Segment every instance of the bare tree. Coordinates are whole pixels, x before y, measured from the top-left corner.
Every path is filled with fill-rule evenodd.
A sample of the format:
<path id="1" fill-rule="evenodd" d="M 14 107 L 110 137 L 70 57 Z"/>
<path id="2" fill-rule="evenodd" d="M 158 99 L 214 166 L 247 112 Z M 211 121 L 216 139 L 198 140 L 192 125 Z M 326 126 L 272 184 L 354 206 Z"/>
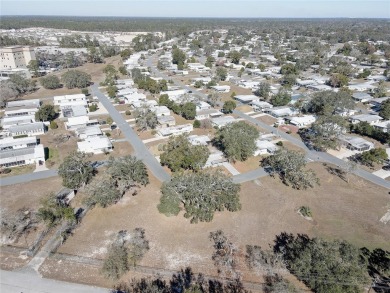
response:
<path id="1" fill-rule="evenodd" d="M 246 257 L 245 255 L 247 265 L 250 269 L 255 271 L 258 273 L 262 273 L 268 275 L 273 275 L 277 274 L 280 270 L 285 270 L 285 264 L 283 258 L 281 254 L 276 254 L 269 250 L 264 250 L 259 246 L 246 245 L 246 250 Z"/>
<path id="2" fill-rule="evenodd" d="M 218 230 L 214 232 L 210 232 L 209 239 L 214 242 L 213 246 L 215 250 L 212 256 L 214 263 L 218 270 L 219 275 L 224 278 L 231 278 L 236 279 L 240 278 L 240 273 L 238 270 L 238 257 L 239 251 L 237 247 L 225 236 L 223 230 Z"/>

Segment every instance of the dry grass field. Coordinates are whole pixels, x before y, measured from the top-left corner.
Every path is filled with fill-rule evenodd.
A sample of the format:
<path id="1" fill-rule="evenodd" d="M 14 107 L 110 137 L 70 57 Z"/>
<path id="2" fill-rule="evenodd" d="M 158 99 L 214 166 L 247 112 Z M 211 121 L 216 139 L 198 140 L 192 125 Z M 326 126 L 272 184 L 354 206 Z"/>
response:
<path id="1" fill-rule="evenodd" d="M 390 250 L 390 227 L 378 221 L 386 212 L 388 203 L 388 191 L 356 177 L 351 177 L 350 184 L 327 172 L 322 164 L 311 163 L 309 167 L 314 169 L 321 181 L 321 186 L 304 191 L 294 190 L 282 184 L 278 178 L 265 177 L 242 185 L 241 196 L 242 210 L 236 213 L 224 212 L 216 213 L 212 222 L 193 224 L 183 217 L 183 213 L 176 217 L 167 217 L 158 213 L 157 206 L 160 196 L 159 183 L 151 177 L 151 183 L 136 196 L 127 195 L 117 204 L 105 209 L 97 207 L 90 211 L 75 232 L 59 250 L 59 252 L 101 259 L 106 255 L 107 248 L 114 238 L 116 233 L 121 230 L 131 230 L 137 227 L 143 227 L 150 242 L 150 250 L 140 264 L 157 268 L 176 269 L 191 265 L 195 271 L 210 274 L 216 273 L 211 260 L 212 247 L 208 238 L 209 232 L 221 229 L 244 251 L 246 244 L 256 244 L 265 247 L 272 243 L 276 235 L 282 232 L 297 233 L 305 233 L 312 237 L 319 236 L 329 239 L 345 239 L 360 247 L 365 246 L 370 248 L 379 247 Z M 297 213 L 298 208 L 303 205 L 309 206 L 313 213 L 313 221 L 306 220 Z M 77 279 L 76 273 L 66 270 L 72 280 Z M 240 267 L 248 278 L 245 267 Z"/>

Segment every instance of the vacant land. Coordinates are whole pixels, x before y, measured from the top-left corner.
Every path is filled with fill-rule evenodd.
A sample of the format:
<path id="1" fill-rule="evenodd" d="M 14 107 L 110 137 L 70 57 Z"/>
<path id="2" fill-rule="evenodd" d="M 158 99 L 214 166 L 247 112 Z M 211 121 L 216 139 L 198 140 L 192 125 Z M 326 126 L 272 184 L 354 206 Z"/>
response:
<path id="1" fill-rule="evenodd" d="M 316 171 L 321 181 L 321 185 L 313 189 L 298 191 L 283 185 L 278 178 L 265 177 L 242 185 L 241 194 L 242 210 L 236 213 L 224 212 L 216 213 L 214 219 L 211 223 L 190 224 L 188 220 L 184 218 L 182 213 L 177 217 L 169 217 L 159 214 L 156 207 L 160 198 L 159 183 L 151 177 L 151 183 L 136 196 L 127 195 L 117 204 L 106 209 L 96 208 L 89 212 L 75 232 L 59 250 L 59 252 L 101 259 L 106 255 L 107 248 L 114 238 L 116 233 L 121 230 L 131 230 L 137 227 L 145 228 L 147 237 L 150 241 L 150 250 L 140 264 L 159 268 L 176 269 L 191 265 L 197 273 L 216 274 L 211 258 L 212 246 L 208 238 L 209 232 L 221 229 L 244 251 L 246 244 L 256 244 L 265 247 L 272 243 L 276 235 L 282 232 L 299 233 L 306 233 L 311 236 L 320 236 L 329 239 L 345 239 L 359 246 L 390 248 L 390 227 L 378 221 L 386 212 L 388 201 L 388 191 L 356 177 L 351 177 L 350 184 L 328 173 L 322 164 L 313 163 L 309 166 Z M 303 205 L 309 206 L 313 213 L 313 221 L 306 220 L 297 213 L 298 208 Z M 70 279 L 77 278 L 67 270 Z M 242 264 L 241 269 L 245 272 L 245 268 Z"/>

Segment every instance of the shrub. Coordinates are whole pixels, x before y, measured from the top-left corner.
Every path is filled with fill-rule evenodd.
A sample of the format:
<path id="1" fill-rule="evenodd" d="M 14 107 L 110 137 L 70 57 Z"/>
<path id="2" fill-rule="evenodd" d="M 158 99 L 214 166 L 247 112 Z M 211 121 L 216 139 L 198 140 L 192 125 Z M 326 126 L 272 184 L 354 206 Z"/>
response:
<path id="1" fill-rule="evenodd" d="M 50 128 L 53 129 L 57 129 L 58 128 L 58 124 L 54 121 L 51 121 L 50 124 Z"/>
<path id="2" fill-rule="evenodd" d="M 305 217 L 312 217 L 312 213 L 310 207 L 306 206 L 302 206 L 299 208 L 299 212 Z"/>
<path id="3" fill-rule="evenodd" d="M 283 146 L 283 142 L 282 141 L 278 141 L 276 144 L 277 146 L 281 146 L 282 147 Z"/>
<path id="4" fill-rule="evenodd" d="M 111 133 L 109 132 L 105 132 L 105 134 L 107 137 L 111 137 Z"/>
<path id="5" fill-rule="evenodd" d="M 93 104 L 89 106 L 89 112 L 93 112 L 97 111 L 98 107 L 97 104 Z"/>
<path id="6" fill-rule="evenodd" d="M 193 124 L 193 127 L 196 128 L 200 128 L 201 126 L 201 122 L 199 120 L 195 120 Z"/>
<path id="7" fill-rule="evenodd" d="M 130 110 L 126 110 L 125 115 L 130 116 L 131 115 L 131 111 Z"/>
<path id="8" fill-rule="evenodd" d="M 89 95 L 89 92 L 87 88 L 82 88 L 84 89 L 81 89 L 82 94 L 87 95 L 85 96 Z"/>

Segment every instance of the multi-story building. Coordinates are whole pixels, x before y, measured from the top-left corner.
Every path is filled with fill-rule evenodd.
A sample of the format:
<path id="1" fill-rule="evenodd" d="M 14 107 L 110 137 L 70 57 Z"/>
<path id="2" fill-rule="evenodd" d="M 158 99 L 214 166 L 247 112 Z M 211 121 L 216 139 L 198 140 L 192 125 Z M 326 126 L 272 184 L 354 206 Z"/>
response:
<path id="1" fill-rule="evenodd" d="M 27 68 L 27 66 L 31 60 L 36 60 L 35 53 L 32 47 L 13 46 L 6 47 L 0 48 L 0 70 L 14 69 L 23 68 Z"/>

